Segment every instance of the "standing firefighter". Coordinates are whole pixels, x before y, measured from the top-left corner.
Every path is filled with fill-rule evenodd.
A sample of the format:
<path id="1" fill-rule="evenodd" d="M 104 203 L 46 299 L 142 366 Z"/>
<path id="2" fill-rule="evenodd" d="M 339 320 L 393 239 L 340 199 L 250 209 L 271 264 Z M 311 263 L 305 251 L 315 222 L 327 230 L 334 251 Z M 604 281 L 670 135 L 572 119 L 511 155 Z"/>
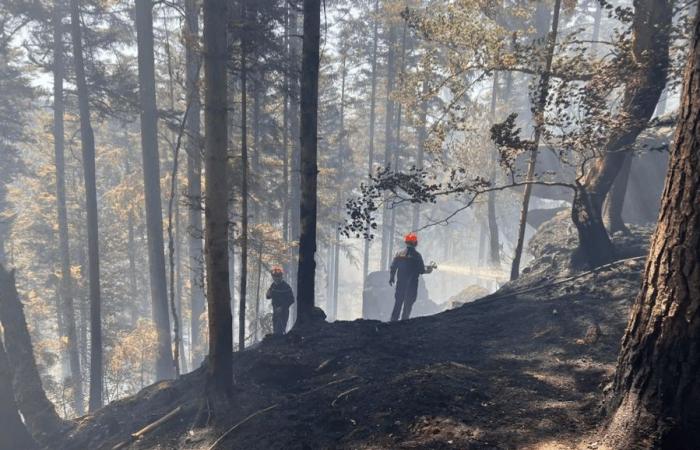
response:
<path id="1" fill-rule="evenodd" d="M 404 241 L 406 245 L 406 249 L 397 253 L 393 260 L 391 267 L 389 284 L 393 286 L 396 279 L 395 303 L 391 317 L 391 321 L 398 321 L 400 313 L 402 320 L 408 319 L 417 297 L 418 281 L 421 274 L 431 273 L 434 268 L 432 265 L 426 267 L 421 255 L 416 249 L 418 242 L 417 236 L 413 233 L 410 233 L 405 236 Z"/>
<path id="2" fill-rule="evenodd" d="M 285 333 L 289 316 L 289 308 L 295 301 L 293 292 L 290 286 L 284 279 L 284 271 L 280 266 L 274 266 L 271 271 L 273 282 L 266 294 L 266 298 L 271 300 L 273 308 L 273 335 L 282 335 Z"/>

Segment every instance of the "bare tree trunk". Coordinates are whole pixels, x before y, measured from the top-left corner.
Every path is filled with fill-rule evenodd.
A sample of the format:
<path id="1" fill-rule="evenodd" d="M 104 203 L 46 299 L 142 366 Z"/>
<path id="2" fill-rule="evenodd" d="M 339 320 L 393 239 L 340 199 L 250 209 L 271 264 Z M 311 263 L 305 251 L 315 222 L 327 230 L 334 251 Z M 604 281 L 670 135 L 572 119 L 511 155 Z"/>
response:
<path id="1" fill-rule="evenodd" d="M 98 219 L 97 202 L 94 135 L 90 120 L 89 100 L 84 67 L 79 4 L 78 0 L 71 0 L 71 32 L 73 44 L 73 55 L 79 107 L 81 141 L 85 182 L 87 225 L 89 294 L 90 302 L 90 360 L 90 388 L 89 411 L 93 412 L 102 406 L 103 377 L 103 358 L 101 320 L 100 278 L 99 257 Z"/>
<path id="2" fill-rule="evenodd" d="M 27 427 L 35 440 L 44 445 L 49 444 L 51 435 L 61 430 L 64 426 L 64 422 L 57 414 L 54 406 L 46 397 L 35 361 L 31 339 L 27 326 L 22 304 L 20 300 L 16 289 L 14 272 L 7 272 L 4 267 L 0 266 L 0 320 L 3 330 L 4 347 L 14 374 L 13 382 L 16 400 Z"/>
<path id="3" fill-rule="evenodd" d="M 553 12 L 551 30 L 547 39 L 547 46 L 545 58 L 545 66 L 539 82 L 537 102 L 535 106 L 534 122 L 535 130 L 526 177 L 526 181 L 531 182 L 534 178 L 539 144 L 544 126 L 544 116 L 549 87 L 550 74 L 554 50 L 556 43 L 558 28 L 559 16 L 561 5 L 561 0 L 556 0 Z M 525 233 L 527 222 L 527 217 L 532 189 L 532 184 L 526 184 L 524 191 L 520 217 L 517 242 L 511 268 L 510 280 L 514 280 L 518 278 L 520 273 L 520 264 L 524 243 Z"/>
<path id="4" fill-rule="evenodd" d="M 204 0 L 204 8 L 205 126 L 205 170 L 207 175 L 206 190 L 206 243 L 207 293 L 209 329 L 209 346 L 208 383 L 216 392 L 231 394 L 233 372 L 232 361 L 233 345 L 229 279 L 228 252 L 228 234 L 227 125 L 227 2 L 223 0 Z"/>
<path id="5" fill-rule="evenodd" d="M 135 11 L 138 51 L 139 92 L 144 181 L 148 243 L 149 268 L 152 303 L 152 314 L 158 337 L 156 360 L 156 379 L 169 379 L 174 377 L 174 367 L 168 307 L 163 236 L 162 211 L 160 181 L 160 165 L 158 149 L 156 96 L 155 91 L 155 75 L 153 51 L 153 35 L 152 0 L 136 0 Z"/>
<path id="6" fill-rule="evenodd" d="M 199 52 L 199 12 L 197 0 L 185 0 L 185 11 L 186 31 L 185 35 L 186 81 L 186 96 L 190 111 L 186 119 L 188 166 L 187 172 L 188 186 L 188 215 L 189 237 L 188 242 L 191 316 L 190 323 L 190 343 L 193 367 L 200 365 L 203 357 L 203 351 L 200 339 L 201 323 L 200 318 L 204 311 L 204 286 L 202 237 L 203 237 L 202 225 L 201 158 L 202 145 L 200 133 L 200 126 L 201 104 L 199 86 L 200 78 L 199 71 L 201 62 Z"/>
<path id="7" fill-rule="evenodd" d="M 285 244 L 289 243 L 289 219 L 290 215 L 289 186 L 289 89 L 290 91 L 289 69 L 284 70 L 283 93 L 283 176 L 282 187 L 283 229 L 283 239 Z M 285 32 L 283 42 L 285 56 L 288 62 L 290 57 L 290 46 L 289 8 L 291 7 L 287 2 L 286 6 L 284 20 Z M 289 263 L 286 268 L 288 270 Z"/>
<path id="8" fill-rule="evenodd" d="M 375 0 L 374 8 L 373 29 L 373 38 L 371 64 L 371 84 L 370 105 L 369 128 L 368 170 L 368 174 L 371 175 L 373 171 L 374 157 L 375 126 L 376 114 L 377 67 L 378 31 L 379 18 L 378 20 L 379 6 L 379 0 Z M 363 269 L 363 285 L 369 272 L 369 263 L 370 245 L 371 241 L 365 237 L 364 244 Z"/>
<path id="9" fill-rule="evenodd" d="M 671 153 L 657 227 L 653 237 L 641 290 L 635 302 L 622 344 L 616 372 L 607 437 L 614 448 L 650 448 L 686 450 L 695 449 L 700 441 L 700 379 L 697 375 L 700 371 L 700 310 L 697 305 L 700 298 L 700 143 L 697 132 L 700 122 L 700 13 L 696 18 L 681 102 L 680 118 Z"/>
<path id="10" fill-rule="evenodd" d="M 345 156 L 347 146 L 345 124 L 345 109 L 346 87 L 347 70 L 346 69 L 347 55 L 345 49 L 343 49 L 341 69 L 341 89 L 340 108 L 339 129 L 338 146 L 339 152 L 336 164 L 337 171 L 336 180 L 337 184 L 335 204 L 335 214 L 338 221 L 340 221 L 342 206 L 342 192 L 345 179 L 343 175 Z M 336 320 L 338 303 L 339 270 L 340 260 L 340 227 L 342 223 L 336 223 L 334 232 L 332 285 L 331 302 L 328 315 L 331 321 Z"/>
<path id="11" fill-rule="evenodd" d="M 669 62 L 669 44 L 672 21 L 672 6 L 668 0 L 644 0 L 635 3 L 635 10 L 632 24 L 633 36 L 631 49 L 633 56 L 634 66 L 630 71 L 623 95 L 620 118 L 622 126 L 611 135 L 605 146 L 603 156 L 597 160 L 578 187 L 572 207 L 572 219 L 578 231 L 579 245 L 572 258 L 572 265 L 577 266 L 599 266 L 614 259 L 614 248 L 605 229 L 602 217 L 603 203 L 622 167 L 628 150 L 651 118 L 665 85 Z"/>
<path id="12" fill-rule="evenodd" d="M 318 91 L 320 52 L 320 0 L 304 0 L 303 5 L 304 16 L 300 107 L 301 115 L 300 126 L 301 148 L 301 185 L 299 263 L 297 286 L 298 324 L 305 325 L 312 321 L 314 316 L 315 293 L 317 194 L 317 143 Z"/>
<path id="13" fill-rule="evenodd" d="M 425 146 L 427 139 L 427 121 L 428 103 L 425 97 L 429 94 L 429 76 L 426 68 L 426 72 L 424 75 L 422 91 L 424 97 L 421 102 L 419 115 L 417 151 L 416 166 L 417 169 L 423 169 L 424 163 Z M 413 206 L 412 217 L 412 231 L 417 231 L 420 225 L 420 216 L 421 204 L 416 202 Z"/>
<path id="14" fill-rule="evenodd" d="M 301 142 L 300 133 L 300 64 L 300 41 L 296 36 L 299 31 L 298 16 L 295 7 L 290 5 L 290 33 L 293 38 L 290 42 L 290 124 L 291 149 L 290 200 L 290 240 L 298 242 L 300 235 L 300 223 L 299 208 L 301 197 L 300 146 Z M 295 292 L 298 280 L 298 246 L 293 246 L 291 253 L 290 271 L 289 282 Z M 291 308 L 290 314 L 292 323 L 296 322 L 297 302 Z"/>
<path id="15" fill-rule="evenodd" d="M 401 170 L 401 154 L 402 145 L 401 141 L 402 121 L 402 103 L 398 103 L 396 114 L 396 132 L 393 151 L 393 162 L 394 170 L 398 171 Z M 389 233 L 390 238 L 387 256 L 387 265 L 394 255 L 394 247 L 396 232 L 396 216 L 397 212 L 396 208 L 391 208 L 391 215 Z M 404 21 L 401 43 L 401 49 L 399 67 L 399 76 L 401 81 L 404 75 L 405 69 L 405 58 L 407 39 L 407 23 Z"/>
<path id="16" fill-rule="evenodd" d="M 241 39 L 241 150 L 241 164 L 242 168 L 241 183 L 241 256 L 239 306 L 239 347 L 241 351 L 245 348 L 246 328 L 246 306 L 248 275 L 248 181 L 249 164 L 248 149 L 247 98 L 247 62 L 248 42 L 247 38 L 243 32 Z M 248 18 L 246 4 L 247 0 L 242 0 L 241 5 L 241 19 L 245 24 Z"/>
<path id="17" fill-rule="evenodd" d="M 391 97 L 395 84 L 396 58 L 396 53 L 395 48 L 397 36 L 395 25 L 390 25 L 388 41 L 386 93 L 385 142 L 384 167 L 388 167 L 391 163 L 395 144 L 393 133 L 393 129 L 395 118 L 395 104 Z M 388 206 L 388 192 L 385 199 L 382 217 L 382 245 L 380 265 L 380 270 L 387 270 L 390 257 L 390 247 L 393 240 L 390 227 L 390 212 Z"/>
<path id="18" fill-rule="evenodd" d="M 13 373 L 1 338 L 0 341 L 0 449 L 16 449 L 31 450 L 39 447 L 32 438 L 20 416 L 12 387 Z"/>
<path id="19" fill-rule="evenodd" d="M 620 170 L 604 204 L 603 217 L 604 222 L 610 234 L 620 232 L 624 234 L 629 234 L 629 230 L 625 224 L 622 215 L 631 169 L 633 155 L 628 152 L 623 162 Z"/>
<path id="20" fill-rule="evenodd" d="M 56 192 L 61 263 L 61 285 L 62 313 L 66 336 L 69 358 L 74 401 L 73 406 L 76 414 L 80 416 L 84 413 L 84 400 L 82 382 L 82 375 L 77 340 L 75 313 L 71 273 L 66 198 L 64 150 L 64 113 L 63 82 L 65 74 L 65 67 L 63 50 L 63 29 L 62 20 L 64 12 L 62 2 L 57 0 L 54 4 L 53 30 L 54 40 L 54 142 L 56 177 Z"/>
<path id="21" fill-rule="evenodd" d="M 259 340 L 260 331 L 260 299 L 262 276 L 262 259 L 263 245 L 264 241 L 263 241 L 262 236 L 258 246 L 257 264 L 256 271 L 256 286 L 255 309 L 255 319 L 253 323 L 253 341 L 256 342 Z"/>
<path id="22" fill-rule="evenodd" d="M 488 261 L 489 265 L 496 267 L 500 267 L 500 250 L 499 233 L 496 212 L 496 191 L 489 191 L 487 198 L 487 214 L 489 233 L 489 256 Z M 494 72 L 493 78 L 492 93 L 490 109 L 491 122 L 495 124 L 496 118 L 496 109 L 498 94 L 498 72 Z M 496 157 L 494 152 L 491 162 L 491 171 L 490 178 L 494 184 L 496 181 L 496 172 L 497 164 Z"/>

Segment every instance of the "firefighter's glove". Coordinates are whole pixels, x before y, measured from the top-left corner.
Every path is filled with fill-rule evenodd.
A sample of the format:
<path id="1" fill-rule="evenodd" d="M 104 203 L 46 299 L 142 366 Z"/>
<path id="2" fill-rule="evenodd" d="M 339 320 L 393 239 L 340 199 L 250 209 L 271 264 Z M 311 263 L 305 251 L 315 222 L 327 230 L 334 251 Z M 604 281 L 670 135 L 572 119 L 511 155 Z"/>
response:
<path id="1" fill-rule="evenodd" d="M 389 281 L 389 285 L 392 286 L 394 285 L 394 279 L 390 279 Z"/>

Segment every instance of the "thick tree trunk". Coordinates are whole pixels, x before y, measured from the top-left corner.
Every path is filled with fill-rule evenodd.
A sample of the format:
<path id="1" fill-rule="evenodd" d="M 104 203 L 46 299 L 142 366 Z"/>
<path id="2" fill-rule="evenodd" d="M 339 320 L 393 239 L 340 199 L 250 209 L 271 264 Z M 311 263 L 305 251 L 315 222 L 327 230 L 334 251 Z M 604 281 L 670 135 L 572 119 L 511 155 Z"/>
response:
<path id="1" fill-rule="evenodd" d="M 4 345 L 10 365 L 14 373 L 13 384 L 17 403 L 28 429 L 35 440 L 43 445 L 48 445 L 50 436 L 64 428 L 64 422 L 57 414 L 54 406 L 46 396 L 35 361 L 31 339 L 27 326 L 22 304 L 20 300 L 16 289 L 14 272 L 7 272 L 4 267 L 0 266 L 0 323 L 2 324 Z"/>
<path id="2" fill-rule="evenodd" d="M 13 449 L 30 450 L 34 449 L 38 447 L 35 441 L 33 440 L 20 416 L 14 396 L 12 378 L 13 380 L 13 372 L 6 354 L 2 339 L 0 339 L 0 449 L 9 450 Z"/>
<path id="3" fill-rule="evenodd" d="M 653 237 L 641 291 L 635 302 L 624 338 L 616 372 L 607 438 L 614 448 L 652 448 L 682 450 L 696 449 L 700 440 L 700 377 L 700 307 L 700 154 L 699 134 L 700 122 L 700 13 L 696 19 L 681 103 L 680 118 L 671 153 L 657 228 Z"/>
<path id="4" fill-rule="evenodd" d="M 371 64 L 371 84 L 370 103 L 369 130 L 368 169 L 368 174 L 371 175 L 373 171 L 376 111 L 377 70 L 378 31 L 378 27 L 379 21 L 378 17 L 379 7 L 379 0 L 375 0 L 374 8 L 373 29 L 373 38 Z M 363 285 L 369 272 L 370 240 L 366 237 L 364 241 L 363 268 Z"/>
<path id="5" fill-rule="evenodd" d="M 395 122 L 395 104 L 391 97 L 395 84 L 396 60 L 396 53 L 395 49 L 397 36 L 396 27 L 390 24 L 389 28 L 387 62 L 386 98 L 385 119 L 385 140 L 384 167 L 389 167 L 391 163 L 395 144 L 393 133 L 393 129 Z M 388 193 L 386 193 L 382 216 L 382 242 L 380 266 L 380 270 L 387 270 L 389 262 L 391 258 L 390 247 L 393 240 L 391 233 L 390 222 L 390 211 L 388 207 Z"/>
<path id="6" fill-rule="evenodd" d="M 80 361 L 77 338 L 74 302 L 69 253 L 69 242 L 66 197 L 64 149 L 64 113 L 63 82 L 65 74 L 65 67 L 63 50 L 63 27 L 62 20 L 64 13 L 62 1 L 55 1 L 54 6 L 53 28 L 54 44 L 54 68 L 53 72 L 54 106 L 54 142 L 56 177 L 56 190 L 61 266 L 61 283 L 62 313 L 70 365 L 74 401 L 73 406 L 76 414 L 80 416 L 84 413 L 84 402 Z"/>
<path id="7" fill-rule="evenodd" d="M 141 135 L 148 244 L 149 268 L 152 303 L 152 314 L 158 337 L 156 360 L 156 379 L 169 379 L 174 377 L 174 365 L 171 342 L 165 267 L 161 197 L 160 180 L 160 165 L 158 147 L 157 112 L 155 88 L 155 75 L 153 49 L 153 35 L 152 0 L 135 0 L 135 17 L 137 34 Z"/>
<path id="8" fill-rule="evenodd" d="M 89 411 L 93 412 L 102 406 L 103 377 L 103 357 L 101 319 L 100 277 L 97 197 L 96 182 L 94 133 L 91 125 L 89 103 L 83 57 L 82 35 L 79 4 L 78 0 L 71 0 L 71 32 L 73 44 L 73 57 L 78 98 L 80 121 L 80 128 L 86 198 L 87 231 L 88 251 L 88 268 L 90 311 L 90 388 Z"/>
<path id="9" fill-rule="evenodd" d="M 206 203 L 205 207 L 206 227 L 205 240 L 207 279 L 207 293 L 209 332 L 208 384 L 217 392 L 231 394 L 233 372 L 232 361 L 233 345 L 229 279 L 228 250 L 228 219 L 227 140 L 227 73 L 226 69 L 227 55 L 227 2 L 223 0 L 204 0 L 204 31 L 205 107 L 205 139 Z"/>
<path id="10" fill-rule="evenodd" d="M 198 46 L 199 40 L 199 9 L 197 0 L 186 0 L 185 4 L 186 38 L 185 56 L 186 60 L 186 92 L 187 100 L 190 110 L 186 120 L 186 147 L 188 158 L 187 178 L 188 182 L 187 194 L 188 198 L 188 223 L 189 229 L 188 248 L 190 291 L 190 306 L 191 310 L 190 331 L 191 362 L 193 367 L 199 366 L 202 361 L 204 352 L 200 341 L 201 325 L 200 317 L 204 312 L 204 275 L 203 271 L 204 259 L 202 244 L 202 210 L 201 161 L 202 143 L 200 133 L 201 128 L 200 124 L 201 106 L 199 85 L 200 79 L 200 58 Z"/>
<path id="11" fill-rule="evenodd" d="M 315 293 L 317 197 L 317 177 L 318 173 L 317 156 L 317 143 L 318 91 L 320 52 L 320 0 L 304 0 L 303 5 L 304 14 L 301 83 L 300 108 L 301 114 L 300 127 L 301 149 L 300 169 L 301 177 L 300 227 L 298 279 L 297 284 L 298 324 L 304 325 L 312 321 L 314 315 Z"/>
<path id="12" fill-rule="evenodd" d="M 610 191 L 604 204 L 603 217 L 604 223 L 607 227 L 609 234 L 620 232 L 624 234 L 629 234 L 629 230 L 625 224 L 622 215 L 631 169 L 633 156 L 629 151 L 625 158 L 619 173 Z"/>
<path id="13" fill-rule="evenodd" d="M 241 243 L 239 309 L 239 347 L 241 351 L 245 348 L 246 328 L 246 313 L 248 274 L 248 227 L 249 222 L 248 211 L 249 197 L 248 192 L 249 158 L 248 154 L 247 91 L 247 61 L 248 41 L 244 32 L 241 39 L 241 159 L 241 232 L 240 239 Z M 248 16 L 245 0 L 241 4 L 241 20 L 247 21 Z"/>
<path id="14" fill-rule="evenodd" d="M 609 262 L 614 258 L 614 248 L 605 230 L 602 215 L 603 203 L 622 167 L 629 149 L 651 118 L 665 85 L 669 62 L 669 43 L 672 20 L 672 6 L 669 0 L 641 0 L 635 3 L 635 12 L 632 24 L 633 36 L 631 52 L 634 58 L 634 66 L 630 71 L 623 95 L 620 118 L 622 125 L 610 137 L 604 148 L 604 155 L 595 162 L 579 187 L 583 192 L 577 194 L 572 207 L 572 218 L 579 234 L 579 245 L 572 258 L 572 265 L 577 266 L 595 266 Z"/>
<path id="15" fill-rule="evenodd" d="M 526 181 L 531 182 L 534 178 L 539 144 L 545 124 L 544 119 L 545 110 L 549 89 L 550 72 L 558 33 L 559 17 L 561 6 L 561 0 L 556 0 L 554 6 L 551 25 L 551 30 L 547 37 L 545 61 L 545 65 L 539 81 L 537 103 L 535 104 L 534 121 L 535 133 L 530 151 L 530 156 L 526 178 Z M 518 278 L 520 273 L 520 265 L 524 243 L 525 234 L 527 223 L 527 217 L 532 189 L 532 184 L 527 184 L 524 190 L 519 223 L 518 235 L 513 259 L 511 267 L 510 279 L 514 280 Z"/>

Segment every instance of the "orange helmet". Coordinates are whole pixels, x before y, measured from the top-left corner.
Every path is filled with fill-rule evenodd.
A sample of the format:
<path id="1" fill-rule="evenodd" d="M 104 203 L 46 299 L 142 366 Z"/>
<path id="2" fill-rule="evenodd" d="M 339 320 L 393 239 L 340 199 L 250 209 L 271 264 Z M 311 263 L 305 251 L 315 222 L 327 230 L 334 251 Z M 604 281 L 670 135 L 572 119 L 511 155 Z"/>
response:
<path id="1" fill-rule="evenodd" d="M 405 243 L 411 245 L 417 245 L 418 241 L 418 238 L 416 234 L 411 232 L 405 235 L 404 240 Z"/>
<path id="2" fill-rule="evenodd" d="M 284 275 L 284 271 L 282 267 L 280 266 L 273 266 L 271 270 L 271 275 L 274 277 L 278 276 L 280 277 Z"/>

